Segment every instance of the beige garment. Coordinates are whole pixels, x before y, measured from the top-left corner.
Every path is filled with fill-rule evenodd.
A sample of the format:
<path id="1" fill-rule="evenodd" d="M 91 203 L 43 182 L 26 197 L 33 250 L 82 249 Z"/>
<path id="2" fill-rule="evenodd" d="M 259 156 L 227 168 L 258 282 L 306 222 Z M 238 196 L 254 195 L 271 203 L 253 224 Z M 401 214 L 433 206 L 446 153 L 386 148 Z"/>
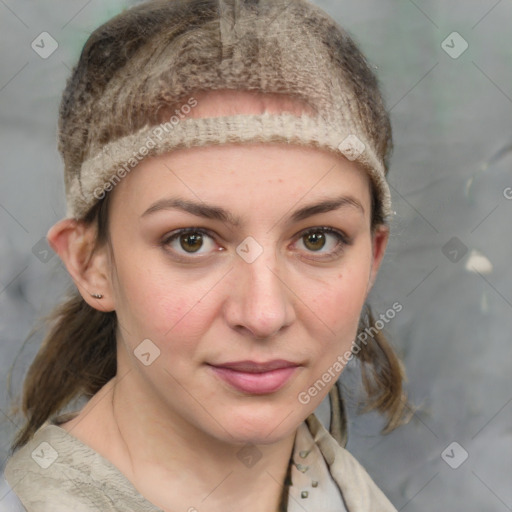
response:
<path id="1" fill-rule="evenodd" d="M 109 461 L 59 426 L 77 413 L 63 415 L 45 423 L 27 444 L 18 450 L 8 461 L 5 471 L 6 480 L 29 512 L 162 512 L 137 491 L 131 482 Z M 294 448 L 288 506 L 288 512 L 396 512 L 395 508 L 378 488 L 367 473 L 351 454 L 337 443 L 313 413 L 298 427 Z M 244 463 L 257 465 L 257 461 L 248 459 Z M 200 512 L 201 507 L 199 502 L 195 507 Z M 194 503 L 189 510 L 194 510 Z"/>

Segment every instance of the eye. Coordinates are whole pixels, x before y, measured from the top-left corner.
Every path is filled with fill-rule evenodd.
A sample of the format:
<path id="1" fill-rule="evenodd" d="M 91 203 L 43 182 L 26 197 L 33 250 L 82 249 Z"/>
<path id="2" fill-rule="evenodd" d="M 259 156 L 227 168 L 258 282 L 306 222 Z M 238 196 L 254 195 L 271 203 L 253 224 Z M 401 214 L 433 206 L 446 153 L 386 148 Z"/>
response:
<path id="1" fill-rule="evenodd" d="M 351 245 L 351 241 L 344 233 L 329 227 L 317 227 L 307 230 L 301 234 L 300 240 L 307 251 L 320 254 L 321 258 L 312 258 L 315 259 L 331 259 L 339 255 L 347 245 Z M 326 246 L 328 250 L 322 251 Z"/>
<path id="2" fill-rule="evenodd" d="M 203 254 L 211 251 L 214 246 L 213 238 L 206 230 L 199 228 L 184 228 L 172 233 L 162 241 L 163 245 L 172 247 L 170 248 L 179 255 Z M 198 251 L 206 245 L 206 251 L 200 252 Z"/>
<path id="3" fill-rule="evenodd" d="M 190 227 L 178 230 L 170 234 L 162 240 L 162 245 L 170 247 L 178 260 L 190 260 L 191 255 L 205 255 L 214 250 L 216 244 L 212 235 L 206 229 Z M 333 259 L 341 253 L 347 245 L 352 243 L 349 237 L 339 231 L 329 227 L 315 227 L 301 233 L 299 239 L 305 248 L 306 252 L 318 254 L 321 256 L 307 259 Z M 322 251 L 326 246 L 327 250 Z"/>

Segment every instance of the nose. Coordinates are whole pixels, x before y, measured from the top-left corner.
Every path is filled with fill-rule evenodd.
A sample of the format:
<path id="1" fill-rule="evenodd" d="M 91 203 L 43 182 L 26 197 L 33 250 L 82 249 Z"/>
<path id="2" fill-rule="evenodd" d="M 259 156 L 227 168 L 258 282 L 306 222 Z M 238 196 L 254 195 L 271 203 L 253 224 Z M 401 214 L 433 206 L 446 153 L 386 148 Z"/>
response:
<path id="1" fill-rule="evenodd" d="M 229 297 L 226 312 L 227 321 L 233 329 L 261 340 L 270 338 L 288 326 L 293 322 L 295 315 L 292 299 L 294 295 L 289 284 L 284 279 L 273 250 L 265 248 L 262 254 L 250 263 L 239 257 L 235 263 L 235 267 L 231 274 Z"/>

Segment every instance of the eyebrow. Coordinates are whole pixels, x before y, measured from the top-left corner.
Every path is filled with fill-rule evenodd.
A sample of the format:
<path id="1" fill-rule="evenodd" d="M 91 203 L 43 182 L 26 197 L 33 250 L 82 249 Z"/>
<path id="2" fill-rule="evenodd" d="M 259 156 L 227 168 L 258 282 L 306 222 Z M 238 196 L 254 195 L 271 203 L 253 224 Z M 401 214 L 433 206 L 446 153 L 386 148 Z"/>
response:
<path id="1" fill-rule="evenodd" d="M 171 197 L 159 200 L 150 206 L 141 216 L 141 218 L 158 211 L 172 209 L 178 209 L 200 217 L 216 220 L 238 227 L 243 223 L 241 217 L 232 215 L 230 212 L 219 206 L 195 202 L 176 197 Z M 297 222 L 311 216 L 336 210 L 347 207 L 357 209 L 364 215 L 365 211 L 363 206 L 358 200 L 351 196 L 341 196 L 335 198 L 322 200 L 296 210 L 290 218 L 289 222 Z"/>

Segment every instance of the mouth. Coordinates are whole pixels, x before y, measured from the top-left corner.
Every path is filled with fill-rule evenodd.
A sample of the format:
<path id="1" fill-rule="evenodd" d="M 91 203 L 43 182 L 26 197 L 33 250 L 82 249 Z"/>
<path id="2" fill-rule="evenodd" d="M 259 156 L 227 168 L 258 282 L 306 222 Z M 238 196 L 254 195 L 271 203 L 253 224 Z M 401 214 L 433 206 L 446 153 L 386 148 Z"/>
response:
<path id="1" fill-rule="evenodd" d="M 272 393 L 277 391 L 285 385 L 300 366 L 299 364 L 284 360 L 273 360 L 266 362 L 242 361 L 222 363 L 217 365 L 209 364 L 214 374 L 235 389 L 244 393 L 260 395 Z"/>

